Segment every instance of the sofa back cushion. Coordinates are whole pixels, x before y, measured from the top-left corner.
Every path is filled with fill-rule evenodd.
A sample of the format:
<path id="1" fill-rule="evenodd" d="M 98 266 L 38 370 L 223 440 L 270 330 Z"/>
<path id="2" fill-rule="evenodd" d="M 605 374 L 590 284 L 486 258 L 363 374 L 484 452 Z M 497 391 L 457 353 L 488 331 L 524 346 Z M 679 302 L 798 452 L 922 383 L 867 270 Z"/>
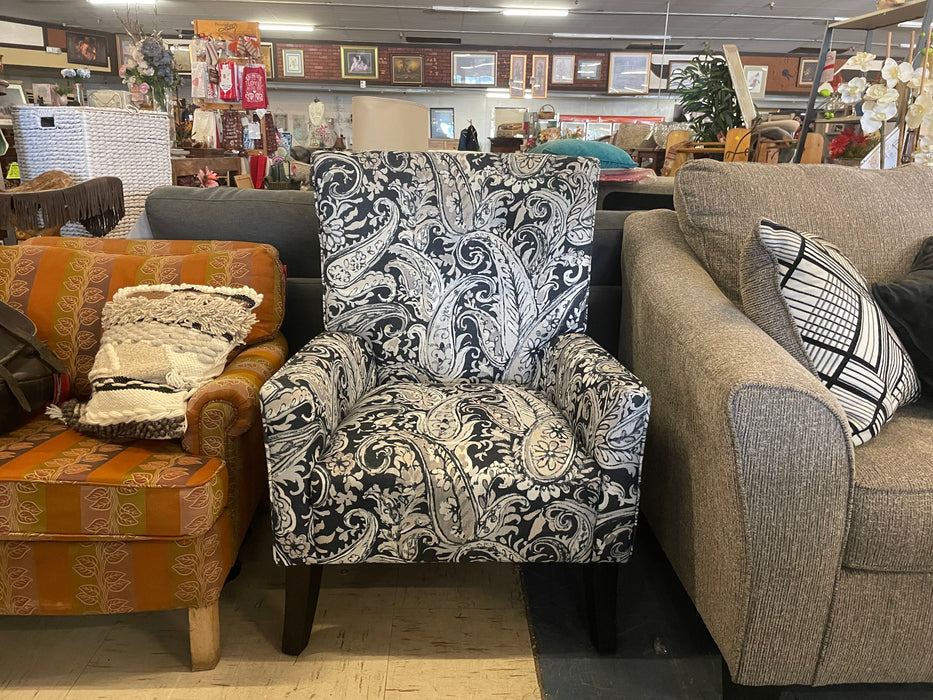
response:
<path id="1" fill-rule="evenodd" d="M 924 238 L 929 235 L 929 221 L 933 208 L 933 170 L 918 165 L 884 172 L 834 166 L 773 165 L 749 163 L 723 163 L 706 159 L 690 162 L 678 170 L 675 182 L 675 207 L 684 238 L 722 291 L 736 304 L 740 303 L 739 282 L 740 254 L 745 241 L 763 219 L 778 221 L 791 228 L 813 232 L 837 246 L 870 283 L 889 280 L 906 273 Z"/>
<path id="2" fill-rule="evenodd" d="M 256 313 L 259 320 L 245 341 L 252 344 L 272 337 L 278 330 L 283 314 L 284 275 L 274 248 L 257 244 L 245 249 L 219 250 L 182 255 L 132 255 L 90 251 L 78 249 L 84 239 L 62 240 L 60 245 L 23 245 L 0 248 L 0 299 L 29 316 L 37 326 L 37 334 L 63 362 L 72 380 L 73 393 L 78 399 L 90 396 L 88 376 L 98 349 L 101 335 L 101 316 L 104 305 L 119 288 L 144 284 L 205 284 L 213 286 L 249 286 L 265 296 Z"/>

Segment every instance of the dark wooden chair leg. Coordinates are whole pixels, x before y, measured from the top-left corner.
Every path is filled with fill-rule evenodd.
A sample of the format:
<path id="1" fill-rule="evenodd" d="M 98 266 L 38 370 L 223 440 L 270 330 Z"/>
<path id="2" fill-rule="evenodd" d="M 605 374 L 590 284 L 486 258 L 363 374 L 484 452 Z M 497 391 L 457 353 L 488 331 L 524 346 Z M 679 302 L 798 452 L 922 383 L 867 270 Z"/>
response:
<path id="1" fill-rule="evenodd" d="M 323 565 L 298 565 L 286 567 L 286 592 L 282 646 L 282 652 L 295 656 L 300 655 L 307 645 L 313 624 L 323 569 Z"/>
<path id="2" fill-rule="evenodd" d="M 586 606 L 592 642 L 599 653 L 610 654 L 615 652 L 617 640 L 617 615 L 618 563 L 588 563 L 584 568 L 586 596 Z"/>
<path id="3" fill-rule="evenodd" d="M 784 686 L 754 686 L 740 685 L 733 682 L 728 666 L 724 660 L 722 660 L 722 696 L 723 700 L 779 700 L 784 689 Z"/>

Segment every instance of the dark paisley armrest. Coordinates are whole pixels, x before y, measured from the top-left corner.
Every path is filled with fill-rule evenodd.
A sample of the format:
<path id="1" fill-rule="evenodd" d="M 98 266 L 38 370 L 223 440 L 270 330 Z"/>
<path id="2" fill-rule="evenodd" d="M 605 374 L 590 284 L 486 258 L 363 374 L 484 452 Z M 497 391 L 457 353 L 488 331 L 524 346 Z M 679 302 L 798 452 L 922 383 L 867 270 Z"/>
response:
<path id="1" fill-rule="evenodd" d="M 364 340 L 351 334 L 339 332 L 324 332 L 314 338 L 282 367 L 263 387 L 260 393 L 262 406 L 274 530 L 277 541 L 298 541 L 295 546 L 307 546 L 311 520 L 310 485 L 313 464 L 326 447 L 330 434 L 361 397 L 375 385 L 375 368 L 371 352 Z"/>
<path id="2" fill-rule="evenodd" d="M 589 337 L 581 334 L 568 334 L 553 340 L 546 355 L 543 387 L 548 397 L 563 413 L 569 421 L 582 448 L 591 455 L 602 472 L 602 494 L 597 525 L 595 559 L 616 559 L 629 553 L 638 507 L 640 473 L 650 408 L 650 392 L 634 375 Z"/>

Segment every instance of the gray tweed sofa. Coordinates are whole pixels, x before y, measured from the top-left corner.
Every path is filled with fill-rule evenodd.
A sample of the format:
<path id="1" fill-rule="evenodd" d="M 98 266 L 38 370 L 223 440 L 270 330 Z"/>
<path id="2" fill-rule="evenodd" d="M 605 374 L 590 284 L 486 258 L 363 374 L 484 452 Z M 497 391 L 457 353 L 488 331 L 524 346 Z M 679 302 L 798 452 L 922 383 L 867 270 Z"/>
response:
<path id="1" fill-rule="evenodd" d="M 726 164 L 705 160 L 686 165 L 677 174 L 674 211 L 634 213 L 626 222 L 623 243 L 624 292 L 622 361 L 648 386 L 654 397 L 643 471 L 643 511 L 721 651 L 734 682 L 746 685 L 933 682 L 933 402 L 928 398 L 899 410 L 877 437 L 853 449 L 840 405 L 815 377 L 743 314 L 739 294 L 739 266 L 741 245 L 762 217 L 823 236 L 841 249 L 870 281 L 889 281 L 907 272 L 933 217 L 933 170 L 915 166 L 882 173 L 831 166 Z"/>

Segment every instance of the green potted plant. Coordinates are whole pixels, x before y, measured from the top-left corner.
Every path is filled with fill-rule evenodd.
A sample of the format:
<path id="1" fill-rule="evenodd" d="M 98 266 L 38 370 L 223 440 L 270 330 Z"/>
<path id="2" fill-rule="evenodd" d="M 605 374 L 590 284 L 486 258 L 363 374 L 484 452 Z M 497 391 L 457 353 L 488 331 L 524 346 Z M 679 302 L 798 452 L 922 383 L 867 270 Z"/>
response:
<path id="1" fill-rule="evenodd" d="M 671 82 L 675 92 L 680 96 L 681 105 L 697 141 L 704 142 L 714 142 L 723 140 L 729 129 L 743 124 L 740 110 L 727 63 L 723 55 L 711 51 L 709 43 L 704 46 L 704 53 L 685 66 Z"/>

